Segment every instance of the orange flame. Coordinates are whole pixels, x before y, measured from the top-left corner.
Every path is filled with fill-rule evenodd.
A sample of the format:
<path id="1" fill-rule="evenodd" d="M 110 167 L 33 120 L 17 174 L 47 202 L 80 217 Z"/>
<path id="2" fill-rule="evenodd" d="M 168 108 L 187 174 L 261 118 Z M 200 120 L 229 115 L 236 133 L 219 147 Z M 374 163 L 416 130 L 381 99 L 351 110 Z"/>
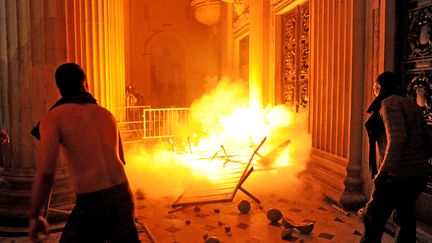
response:
<path id="1" fill-rule="evenodd" d="M 158 183 L 157 190 L 151 190 L 149 185 L 146 191 L 151 191 L 154 196 L 179 194 L 186 187 L 219 180 L 226 175 L 227 166 L 231 166 L 230 162 L 226 163 L 223 157 L 211 161 L 210 158 L 218 151 L 221 156 L 221 144 L 227 151 L 228 155 L 241 151 L 244 153 L 242 162 L 247 162 L 251 152 L 263 138 L 268 137 L 266 141 L 255 157 L 256 166 L 260 166 L 264 168 L 275 167 L 289 167 L 289 170 L 281 170 L 284 175 L 275 175 L 279 172 L 272 171 L 272 176 L 280 179 L 272 181 L 289 180 L 294 180 L 297 174 L 304 169 L 305 164 L 309 157 L 311 146 L 311 140 L 307 130 L 307 114 L 292 112 L 282 105 L 263 109 L 249 108 L 245 88 L 238 84 L 225 79 L 220 81 L 219 85 L 194 103 L 191 107 L 191 129 L 178 131 L 177 137 L 185 138 L 190 136 L 190 142 L 182 142 L 184 152 L 180 155 L 161 148 L 150 151 L 127 153 L 128 158 L 133 161 L 131 167 L 127 169 L 128 175 L 132 180 L 131 184 L 137 183 L 136 187 L 145 187 L 150 183 Z M 138 178 L 148 178 L 143 183 Z M 191 149 L 193 153 L 188 153 Z"/>

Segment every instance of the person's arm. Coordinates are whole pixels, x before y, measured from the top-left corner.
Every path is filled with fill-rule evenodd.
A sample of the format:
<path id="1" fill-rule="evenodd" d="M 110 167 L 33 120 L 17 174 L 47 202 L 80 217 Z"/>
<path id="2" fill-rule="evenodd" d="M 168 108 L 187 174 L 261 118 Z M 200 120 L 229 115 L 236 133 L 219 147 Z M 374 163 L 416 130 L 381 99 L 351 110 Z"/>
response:
<path id="1" fill-rule="evenodd" d="M 37 239 L 39 233 L 46 233 L 46 220 L 44 223 L 44 218 L 41 218 L 41 212 L 48 200 L 53 185 L 59 149 L 59 130 L 55 121 L 54 121 L 48 117 L 40 122 L 40 127 L 41 139 L 39 143 L 39 156 L 36 168 L 36 171 L 33 184 L 31 206 L 29 214 L 30 226 L 30 233 L 33 240 Z"/>
<path id="2" fill-rule="evenodd" d="M 124 152 L 122 142 L 120 134 L 120 131 L 118 134 L 119 139 L 118 143 L 119 141 L 119 155 L 120 159 L 125 166 L 126 161 L 125 163 Z"/>
<path id="3" fill-rule="evenodd" d="M 386 135 L 387 139 L 387 145 L 385 155 L 381 166 L 379 172 L 384 171 L 393 176 L 395 172 L 400 165 L 400 160 L 403 152 L 405 148 L 407 137 L 407 131 L 405 117 L 403 107 L 398 106 L 398 105 L 388 101 L 384 101 L 380 112 L 382 116 L 385 128 Z"/>

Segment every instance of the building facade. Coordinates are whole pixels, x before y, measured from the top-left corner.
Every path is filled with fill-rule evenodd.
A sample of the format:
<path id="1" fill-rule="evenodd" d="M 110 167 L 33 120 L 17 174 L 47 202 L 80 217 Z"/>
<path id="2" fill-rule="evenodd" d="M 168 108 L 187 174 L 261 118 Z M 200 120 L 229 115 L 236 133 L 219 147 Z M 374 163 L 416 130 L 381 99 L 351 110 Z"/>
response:
<path id="1" fill-rule="evenodd" d="M 411 94 L 415 83 L 429 84 L 432 76 L 431 20 L 432 2 L 423 0 L 398 1 L 394 0 L 234 0 L 217 1 L 183 0 L 171 1 L 129 0 L 107 1 L 64 0 L 12 1 L 0 0 L 0 128 L 9 131 L 12 143 L 0 145 L 0 216 L 7 218 L 25 218 L 29 200 L 31 183 L 37 157 L 36 142 L 30 135 L 29 130 L 58 97 L 53 80 L 54 68 L 61 63 L 72 61 L 79 63 L 87 72 L 90 89 L 101 105 L 111 110 L 124 104 L 124 91 L 126 86 L 133 86 L 143 95 L 145 104 L 157 107 L 175 106 L 180 107 L 187 106 L 204 91 L 206 78 L 225 75 L 243 80 L 248 85 L 250 104 L 260 106 L 284 104 L 297 112 L 307 113 L 313 149 L 307 172 L 307 178 L 322 184 L 326 195 L 348 208 L 358 208 L 366 203 L 372 188 L 367 159 L 367 140 L 363 125 L 367 117 L 365 110 L 373 98 L 373 80 L 384 69 L 404 73 L 404 86 Z M 53 199 L 59 206 L 70 204 L 73 199 L 66 172 L 61 168 Z M 418 202 L 419 218 L 432 226 L 432 187 L 430 183 Z M 432 92 L 426 90 L 425 100 L 430 106 Z"/>

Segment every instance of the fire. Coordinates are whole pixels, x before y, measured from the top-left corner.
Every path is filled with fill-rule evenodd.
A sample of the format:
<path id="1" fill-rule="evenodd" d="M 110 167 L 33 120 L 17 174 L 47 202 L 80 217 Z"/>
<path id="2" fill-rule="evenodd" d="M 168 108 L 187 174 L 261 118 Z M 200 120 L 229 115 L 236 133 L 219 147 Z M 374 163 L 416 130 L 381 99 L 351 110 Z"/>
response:
<path id="1" fill-rule="evenodd" d="M 138 156 L 131 157 L 133 170 L 127 169 L 129 175 L 143 173 L 147 176 L 133 175 L 134 178 L 146 178 L 157 177 L 159 193 L 178 194 L 186 187 L 202 185 L 227 178 L 230 170 L 234 169 L 242 163 L 247 163 L 255 148 L 265 137 L 267 139 L 254 158 L 253 165 L 265 169 L 291 167 L 286 171 L 290 176 L 280 175 L 281 178 L 294 178 L 304 167 L 305 162 L 309 156 L 311 141 L 306 129 L 307 119 L 306 114 L 294 113 L 282 105 L 263 109 L 248 107 L 247 95 L 244 87 L 225 79 L 220 82 L 218 86 L 199 99 L 191 106 L 190 115 L 190 129 L 177 131 L 176 137 L 185 138 L 178 146 L 176 153 L 172 152 L 170 146 L 161 146 L 151 151 L 141 151 Z M 160 187 L 162 181 L 164 177 L 168 185 Z M 278 172 L 272 171 L 272 176 L 275 177 Z M 225 152 L 229 157 L 225 157 Z M 148 180 L 144 185 L 152 180 Z"/>

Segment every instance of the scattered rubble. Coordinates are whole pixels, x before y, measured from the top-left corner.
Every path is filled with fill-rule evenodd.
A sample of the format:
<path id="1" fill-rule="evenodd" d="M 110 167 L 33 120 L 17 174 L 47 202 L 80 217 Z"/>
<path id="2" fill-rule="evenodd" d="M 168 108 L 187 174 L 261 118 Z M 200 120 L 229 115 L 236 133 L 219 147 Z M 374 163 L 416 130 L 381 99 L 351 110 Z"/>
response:
<path id="1" fill-rule="evenodd" d="M 144 200 L 145 198 L 145 194 L 139 189 L 137 189 L 135 193 L 135 196 L 136 200 Z"/>
<path id="2" fill-rule="evenodd" d="M 314 228 L 315 223 L 313 222 L 309 222 L 305 223 L 301 225 L 294 227 L 302 234 L 307 235 L 311 233 Z"/>
<path id="3" fill-rule="evenodd" d="M 293 228 L 295 227 L 288 219 L 284 217 L 282 220 L 282 224 L 281 222 L 282 226 L 283 226 L 288 229 L 289 228 Z"/>
<path id="4" fill-rule="evenodd" d="M 267 210 L 266 214 L 267 218 L 272 222 L 270 223 L 278 223 L 278 222 L 283 216 L 283 215 L 279 209 L 271 208 L 272 209 Z"/>
<path id="5" fill-rule="evenodd" d="M 249 201 L 245 200 L 241 200 L 241 201 L 238 205 L 237 207 L 239 211 L 243 214 L 247 214 L 250 210 L 251 209 L 251 205 Z"/>
<path id="6" fill-rule="evenodd" d="M 205 239 L 205 243 L 220 243 L 220 240 L 215 236 L 210 236 Z"/>
<path id="7" fill-rule="evenodd" d="M 294 230 L 289 228 L 285 229 L 281 232 L 281 238 L 284 240 L 289 240 L 292 236 L 294 232 Z"/>
<path id="8" fill-rule="evenodd" d="M 232 228 L 228 225 L 227 224 L 224 228 L 224 229 L 226 233 L 230 233 L 231 229 Z"/>
<path id="9" fill-rule="evenodd" d="M 293 222 L 289 219 L 285 217 L 285 218 L 282 219 L 282 226 L 283 226 L 288 229 L 294 229 L 298 230 L 301 234 L 307 235 L 311 233 L 312 232 L 314 228 L 315 222 L 309 221 L 304 222 L 300 224 L 297 224 Z"/>

